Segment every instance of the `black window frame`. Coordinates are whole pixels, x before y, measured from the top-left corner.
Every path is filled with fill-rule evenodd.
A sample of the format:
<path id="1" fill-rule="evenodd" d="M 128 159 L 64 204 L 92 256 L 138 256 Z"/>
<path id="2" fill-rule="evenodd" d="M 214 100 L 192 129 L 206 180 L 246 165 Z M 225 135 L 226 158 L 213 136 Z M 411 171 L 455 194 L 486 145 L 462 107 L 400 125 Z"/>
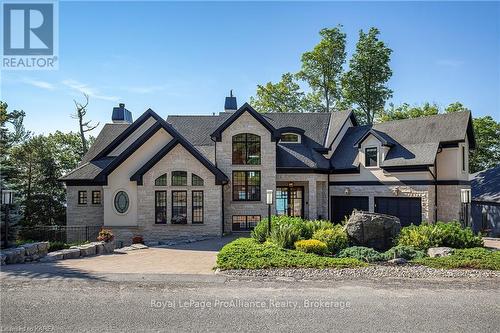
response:
<path id="1" fill-rule="evenodd" d="M 259 135 L 251 133 L 242 133 L 232 136 L 232 165 L 261 165 L 262 154 L 261 151 L 261 138 Z M 253 145 L 258 145 L 258 160 L 251 162 L 255 159 L 250 158 L 250 150 Z M 242 150 L 240 153 L 239 149 L 235 149 L 235 145 L 242 145 Z M 255 138 L 258 140 L 250 140 L 250 138 Z M 243 156 L 237 156 L 236 152 Z"/>
<path id="2" fill-rule="evenodd" d="M 234 201 L 261 201 L 261 181 L 262 183 L 261 174 L 261 170 L 233 170 L 232 175 L 232 192 L 233 190 L 232 199 Z M 249 173 L 255 173 L 259 175 L 259 184 L 255 185 L 253 184 L 249 185 Z M 236 184 L 235 177 L 236 173 L 244 173 L 244 185 Z M 239 190 L 242 186 L 245 190 L 245 198 L 241 199 L 239 196 L 240 191 Z M 251 189 L 255 189 L 254 188 L 258 190 L 254 192 L 257 194 L 257 198 L 249 198 L 251 193 L 252 193 Z"/>
<path id="3" fill-rule="evenodd" d="M 88 202 L 87 191 L 78 191 L 78 204 L 81 205 L 87 205 Z"/>
<path id="4" fill-rule="evenodd" d="M 261 215 L 232 215 L 231 224 L 231 230 L 235 232 L 242 231 L 244 232 L 252 230 L 262 219 Z M 234 227 L 234 222 L 235 218 L 244 218 L 245 228 L 241 229 L 242 228 L 235 230 Z M 258 217 L 257 221 L 253 227 L 249 227 L 248 217 Z"/>
<path id="5" fill-rule="evenodd" d="M 192 177 L 191 185 L 194 186 L 204 186 L 204 179 L 201 177 L 193 173 L 191 179 Z M 201 183 L 194 183 L 196 178 L 196 182 L 200 182 L 201 180 Z"/>
<path id="6" fill-rule="evenodd" d="M 155 224 L 167 224 L 168 218 L 167 213 L 168 215 L 168 198 L 167 200 L 168 194 L 166 190 L 156 190 L 155 193 Z M 159 205 L 159 197 L 160 193 L 164 195 L 164 205 Z M 159 214 L 163 214 L 164 215 L 162 220 L 158 221 Z"/>
<path id="7" fill-rule="evenodd" d="M 466 161 L 465 150 L 465 146 L 462 146 L 462 171 L 466 171 Z"/>
<path id="8" fill-rule="evenodd" d="M 192 206 L 192 224 L 203 224 L 204 222 L 204 191 L 200 190 L 193 190 L 192 193 L 192 198 L 191 202 Z M 195 200 L 195 195 L 200 195 L 201 193 L 201 205 L 195 205 L 196 201 Z M 200 216 L 201 214 L 201 218 L 200 220 Z"/>
<path id="9" fill-rule="evenodd" d="M 155 186 L 168 186 L 168 175 L 166 172 L 155 179 Z"/>
<path id="10" fill-rule="evenodd" d="M 171 214 L 172 212 L 171 219 L 171 224 L 187 224 L 187 191 L 185 190 L 173 190 L 171 193 Z M 179 214 L 178 212 L 174 213 L 174 209 L 180 209 L 178 208 L 182 208 L 183 212 L 185 212 L 185 218 L 179 222 L 174 222 L 174 218 Z M 176 206 L 177 201 L 175 195 L 177 194 L 184 194 L 185 198 L 185 204 L 182 206 Z"/>
<path id="11" fill-rule="evenodd" d="M 280 136 L 280 141 L 284 143 L 299 143 L 301 142 L 301 138 L 299 134 L 293 133 L 282 133 Z M 292 136 L 296 138 L 296 141 L 290 141 L 289 139 L 285 139 L 287 136 L 290 137 Z"/>
<path id="12" fill-rule="evenodd" d="M 91 200 L 93 205 L 98 205 L 102 204 L 102 195 L 100 190 L 93 190 L 91 196 Z M 98 196 L 95 195 L 98 194 Z M 97 199 L 99 200 L 96 200 Z"/>
<path id="13" fill-rule="evenodd" d="M 187 175 L 187 171 L 183 171 L 177 170 L 179 171 L 173 171 L 171 177 L 171 186 L 187 186 L 187 180 L 188 176 Z M 179 180 L 183 180 L 181 184 L 178 183 Z"/>
<path id="14" fill-rule="evenodd" d="M 374 167 L 378 166 L 378 148 L 376 147 L 368 147 L 366 148 L 365 149 L 365 167 Z M 369 151 L 373 152 L 374 150 L 375 154 L 375 163 L 373 166 L 370 162 L 370 160 L 372 160 L 368 153 Z"/>

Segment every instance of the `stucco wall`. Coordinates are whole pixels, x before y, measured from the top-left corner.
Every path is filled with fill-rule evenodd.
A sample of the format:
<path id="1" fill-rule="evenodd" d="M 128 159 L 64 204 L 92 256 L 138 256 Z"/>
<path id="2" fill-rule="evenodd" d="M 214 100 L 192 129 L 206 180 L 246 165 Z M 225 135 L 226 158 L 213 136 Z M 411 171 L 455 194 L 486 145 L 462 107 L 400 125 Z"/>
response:
<path id="1" fill-rule="evenodd" d="M 467 137 L 465 142 L 459 143 L 458 147 L 447 148 L 443 148 L 441 152 L 437 154 L 437 158 L 438 180 L 468 180 L 469 164 L 469 147 Z M 465 172 L 462 167 L 462 147 L 465 147 L 465 167 L 466 165 Z"/>
<path id="2" fill-rule="evenodd" d="M 134 142 L 156 122 L 155 118 L 150 117 L 132 133 L 109 154 L 108 156 L 117 156 L 119 155 L 128 147 Z"/>
<path id="3" fill-rule="evenodd" d="M 108 176 L 108 186 L 103 186 L 104 194 L 104 226 L 137 226 L 137 186 L 136 182 L 130 181 L 130 177 L 172 139 L 172 138 L 165 130 L 161 129 L 156 133 L 143 145 L 109 175 Z M 114 207 L 114 197 L 118 191 L 125 191 L 129 198 L 129 208 L 127 212 L 123 214 L 119 214 Z"/>
<path id="4" fill-rule="evenodd" d="M 232 229 L 232 215 L 260 215 L 262 218 L 267 216 L 266 194 L 266 190 L 271 189 L 275 192 L 276 186 L 276 143 L 271 141 L 271 133 L 247 112 L 245 112 L 237 119 L 222 133 L 221 142 L 217 142 L 217 165 L 230 179 L 229 184 L 224 187 L 225 213 L 225 232 L 230 232 Z M 242 133 L 251 133 L 261 136 L 261 165 L 232 165 L 232 136 Z M 258 170 L 261 171 L 261 201 L 232 201 L 232 174 L 233 170 L 250 171 Z M 273 204 L 272 210 L 276 209 Z"/>

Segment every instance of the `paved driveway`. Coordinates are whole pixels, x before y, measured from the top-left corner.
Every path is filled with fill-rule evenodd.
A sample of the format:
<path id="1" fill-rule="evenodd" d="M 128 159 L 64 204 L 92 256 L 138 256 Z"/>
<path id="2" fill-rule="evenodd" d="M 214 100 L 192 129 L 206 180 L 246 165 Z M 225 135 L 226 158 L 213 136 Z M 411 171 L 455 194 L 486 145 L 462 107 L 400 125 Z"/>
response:
<path id="1" fill-rule="evenodd" d="M 52 263 L 21 264 L 2 266 L 3 275 L 39 276 L 62 275 L 69 275 L 93 277 L 102 274 L 185 274 L 209 275 L 214 274 L 214 268 L 218 251 L 227 243 L 233 240 L 238 236 L 229 236 L 221 238 L 208 240 L 187 244 L 181 244 L 174 246 L 131 251 L 126 254 L 117 254 L 59 261 Z"/>

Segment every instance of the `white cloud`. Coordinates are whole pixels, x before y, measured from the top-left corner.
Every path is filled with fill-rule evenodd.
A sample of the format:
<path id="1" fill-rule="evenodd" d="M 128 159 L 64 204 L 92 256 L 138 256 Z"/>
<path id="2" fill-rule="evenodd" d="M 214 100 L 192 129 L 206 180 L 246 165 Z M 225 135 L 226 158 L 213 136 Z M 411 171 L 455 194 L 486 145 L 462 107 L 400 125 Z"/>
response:
<path id="1" fill-rule="evenodd" d="M 440 59 L 442 60 L 437 60 L 437 65 L 447 67 L 456 68 L 461 67 L 464 63 L 464 61 L 453 59 Z"/>
<path id="2" fill-rule="evenodd" d="M 103 95 L 99 90 L 88 85 L 89 84 L 82 83 L 78 81 L 70 79 L 66 80 L 63 80 L 62 83 L 66 86 L 72 89 L 88 95 L 90 97 L 92 97 L 98 99 L 110 101 L 117 101 L 121 98 L 116 96 Z"/>
<path id="3" fill-rule="evenodd" d="M 38 80 L 27 78 L 23 78 L 21 81 L 26 84 L 28 84 L 38 88 L 49 90 L 55 90 L 56 88 L 53 84 L 45 81 Z"/>

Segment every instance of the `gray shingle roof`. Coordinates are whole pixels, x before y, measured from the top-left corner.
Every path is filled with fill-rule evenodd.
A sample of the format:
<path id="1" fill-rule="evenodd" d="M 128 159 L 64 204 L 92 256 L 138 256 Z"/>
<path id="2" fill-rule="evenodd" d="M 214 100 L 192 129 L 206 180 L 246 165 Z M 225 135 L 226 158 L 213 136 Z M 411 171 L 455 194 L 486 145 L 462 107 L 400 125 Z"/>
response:
<path id="1" fill-rule="evenodd" d="M 85 162 L 75 169 L 69 173 L 59 179 L 64 181 L 73 180 L 91 180 L 95 178 L 106 166 L 110 164 L 115 157 L 108 157 L 103 159 L 87 162 Z"/>
<path id="2" fill-rule="evenodd" d="M 382 166 L 389 167 L 402 166 L 425 165 L 433 164 L 440 143 L 453 142 L 464 140 L 469 127 L 470 112 L 454 112 L 456 113 L 443 114 L 432 116 L 401 120 L 387 122 L 373 125 L 373 129 L 382 134 L 387 141 L 394 145 L 390 150 Z M 332 166 L 336 169 L 347 169 L 359 166 L 356 160 L 358 152 L 358 148 L 354 146 L 356 142 L 362 138 L 372 127 L 368 126 L 357 126 L 349 129 L 332 156 L 331 161 Z"/>
<path id="3" fill-rule="evenodd" d="M 113 124 L 105 124 L 101 131 L 97 137 L 94 143 L 89 149 L 86 155 L 82 159 L 80 166 L 91 160 L 95 157 L 105 148 L 120 134 L 131 124 L 116 123 L 118 124 L 111 123 Z"/>
<path id="4" fill-rule="evenodd" d="M 473 200 L 480 201 L 500 203 L 500 165 L 496 166 L 496 167 L 473 174 L 470 175 L 471 185 L 471 192 Z"/>

